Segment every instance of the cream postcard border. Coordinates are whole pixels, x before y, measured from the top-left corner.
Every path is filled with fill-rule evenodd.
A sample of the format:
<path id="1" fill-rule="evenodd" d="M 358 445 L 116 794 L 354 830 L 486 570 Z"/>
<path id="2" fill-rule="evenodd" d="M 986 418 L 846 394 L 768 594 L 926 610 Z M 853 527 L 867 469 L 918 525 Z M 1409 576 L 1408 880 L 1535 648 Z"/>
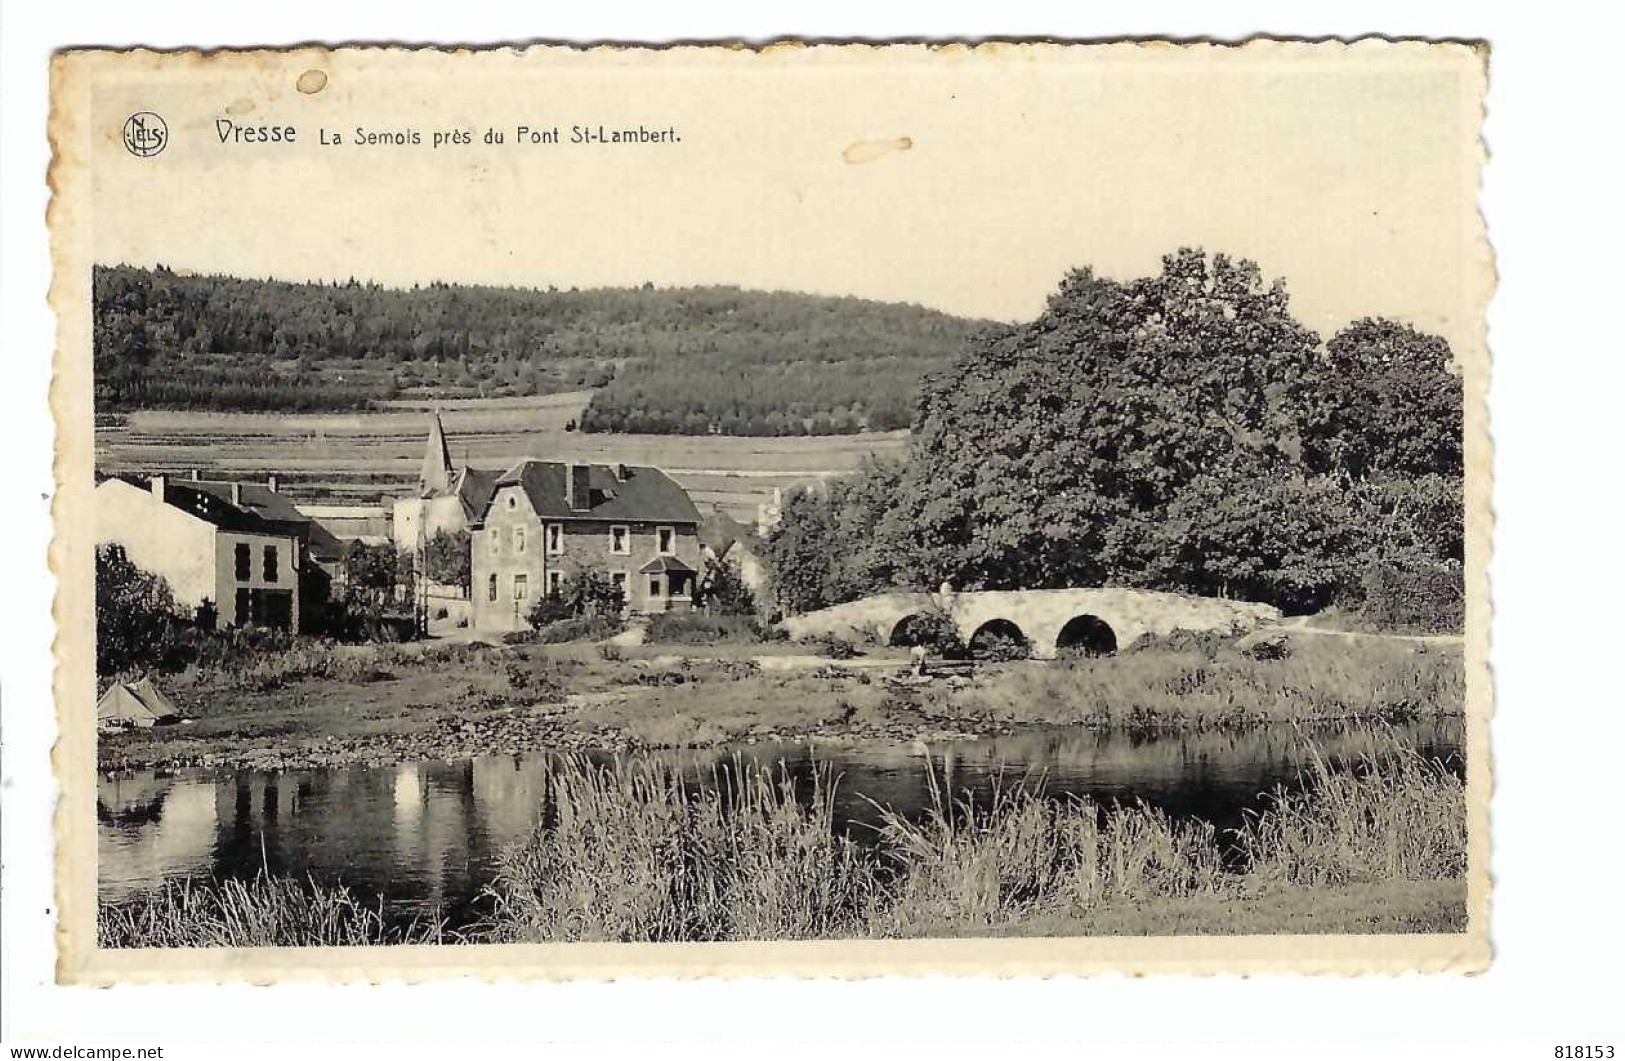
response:
<path id="1" fill-rule="evenodd" d="M 1467 932 L 1457 935 L 1122 937 L 995 940 L 849 941 L 697 944 L 577 944 L 255 949 L 106 950 L 95 947 L 97 842 L 94 665 L 94 577 L 90 149 L 93 137 L 118 137 L 119 130 L 90 127 L 93 84 L 150 78 L 172 81 L 226 66 L 293 83 L 307 70 L 335 71 L 350 79 L 377 72 L 472 76 L 543 65 L 564 69 L 604 63 L 631 77 L 657 78 L 676 64 L 701 60 L 757 74 L 810 64 L 847 64 L 853 73 L 901 59 L 1018 65 L 1140 61 L 1171 65 L 1207 62 L 1314 62 L 1344 52 L 1401 69 L 1412 64 L 1459 69 L 1464 126 L 1480 128 L 1489 54 L 1486 45 L 1367 39 L 1352 43 L 1255 40 L 1238 45 L 1149 42 L 1106 44 L 1015 43 L 943 44 L 615 47 L 538 46 L 465 49 L 358 47 L 202 52 L 68 50 L 51 65 L 51 228 L 54 269 L 50 298 L 59 323 L 51 404 L 56 423 L 54 528 L 49 560 L 57 579 L 54 693 L 61 733 L 53 757 L 61 791 L 55 818 L 59 983 L 97 985 L 137 982 L 417 981 L 461 977 L 489 980 L 654 977 L 867 977 L 888 975 L 1043 976 L 1109 972 L 1190 974 L 1476 972 L 1489 965 L 1489 840 L 1491 679 L 1488 662 L 1491 445 L 1485 400 L 1489 362 L 1483 314 L 1495 285 L 1492 254 L 1476 204 L 1484 149 L 1475 137 L 1460 193 L 1466 262 L 1463 305 L 1477 306 L 1472 342 L 1457 351 L 1464 375 L 1466 484 L 1466 734 L 1469 849 Z"/>

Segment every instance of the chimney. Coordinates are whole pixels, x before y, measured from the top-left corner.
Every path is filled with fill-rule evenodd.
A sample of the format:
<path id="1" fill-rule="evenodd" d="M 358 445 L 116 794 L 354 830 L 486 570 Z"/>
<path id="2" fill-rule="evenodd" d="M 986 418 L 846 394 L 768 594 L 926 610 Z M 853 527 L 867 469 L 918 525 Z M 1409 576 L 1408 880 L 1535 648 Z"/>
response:
<path id="1" fill-rule="evenodd" d="M 617 462 L 613 466 L 615 479 L 619 482 L 625 482 L 629 476 L 629 471 L 626 464 Z"/>
<path id="2" fill-rule="evenodd" d="M 279 479 L 277 473 L 270 473 L 267 477 L 267 488 L 272 493 L 279 493 Z"/>
<path id="3" fill-rule="evenodd" d="M 155 498 L 160 502 L 166 501 L 166 477 L 162 475 L 152 475 L 149 481 L 151 491 Z"/>
<path id="4" fill-rule="evenodd" d="M 230 483 L 230 499 L 233 506 L 240 506 L 242 502 L 241 497 L 241 484 L 237 482 Z"/>
<path id="5" fill-rule="evenodd" d="M 590 466 L 571 462 L 566 465 L 566 501 L 571 511 L 585 511 L 591 507 L 590 494 Z"/>

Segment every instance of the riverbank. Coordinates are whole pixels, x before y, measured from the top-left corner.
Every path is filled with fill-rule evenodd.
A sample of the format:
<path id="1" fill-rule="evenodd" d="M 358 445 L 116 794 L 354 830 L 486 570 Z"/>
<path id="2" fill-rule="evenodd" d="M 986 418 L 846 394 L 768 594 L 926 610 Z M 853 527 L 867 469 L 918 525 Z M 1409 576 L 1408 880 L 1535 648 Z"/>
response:
<path id="1" fill-rule="evenodd" d="M 990 800 L 957 794 L 946 762 L 933 775 L 933 802 L 924 814 L 906 817 L 885 806 L 872 838 L 860 840 L 838 826 L 835 777 L 824 773 L 808 790 L 782 769 L 735 763 L 700 786 L 657 758 L 635 756 L 602 763 L 567 757 L 548 770 L 541 827 L 511 848 L 487 887 L 487 915 L 456 934 L 431 921 L 400 922 L 335 882 L 321 884 L 262 875 L 251 882 L 171 882 L 129 901 L 102 905 L 98 930 L 104 946 L 325 945 L 390 942 L 674 941 L 1030 935 L 1189 934 L 1288 932 L 1452 932 L 1465 927 L 1466 828 L 1463 783 L 1451 770 L 1390 738 L 1355 763 L 1334 766 L 1318 758 L 1306 789 L 1279 792 L 1237 831 L 1222 833 L 1200 818 L 1173 818 L 1147 806 L 1050 798 L 1024 782 L 997 791 Z"/>
<path id="2" fill-rule="evenodd" d="M 655 645 L 607 649 L 589 644 L 494 646 L 473 642 L 418 645 L 300 646 L 290 651 L 160 678 L 160 686 L 182 708 L 187 723 L 102 735 L 97 744 L 101 771 L 197 767 L 277 769 L 594 749 L 626 751 L 772 741 L 827 742 L 929 742 L 1006 734 L 1027 726 L 1077 725 L 1139 729 L 1236 728 L 1276 723 L 1392 722 L 1462 714 L 1464 677 L 1460 646 L 1377 638 L 1289 635 L 1286 657 L 1259 660 L 1223 643 L 1179 643 L 1098 659 L 988 664 L 912 682 L 902 650 L 872 647 L 853 660 L 822 659 L 807 647 L 778 644 Z"/>

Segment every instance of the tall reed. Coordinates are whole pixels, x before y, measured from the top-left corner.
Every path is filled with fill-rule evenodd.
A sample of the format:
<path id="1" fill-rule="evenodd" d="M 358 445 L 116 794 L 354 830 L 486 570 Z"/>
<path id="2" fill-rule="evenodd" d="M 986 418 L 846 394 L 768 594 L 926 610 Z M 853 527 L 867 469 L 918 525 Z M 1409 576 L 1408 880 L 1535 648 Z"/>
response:
<path id="1" fill-rule="evenodd" d="M 197 881 L 169 881 L 156 890 L 126 903 L 100 905 L 96 932 L 100 947 L 240 947 L 351 946 L 441 942 L 443 934 L 439 923 L 414 922 L 404 927 L 392 926 L 382 899 L 375 907 L 367 905 L 345 888 L 261 873 L 251 880 Z"/>
<path id="2" fill-rule="evenodd" d="M 1236 841 L 1254 878 L 1309 885 L 1340 885 L 1373 881 L 1441 879 L 1460 875 L 1466 871 L 1466 803 L 1463 783 L 1444 763 L 1426 758 L 1394 738 L 1373 735 L 1373 746 L 1348 768 L 1336 769 L 1317 751 L 1312 755 L 1309 781 L 1301 791 L 1276 790 L 1263 811 L 1248 816 Z"/>
<path id="3" fill-rule="evenodd" d="M 788 771 L 751 768 L 738 760 L 714 771 L 707 784 L 688 783 L 673 766 L 648 758 L 618 759 L 606 766 L 577 758 L 562 760 L 549 770 L 547 818 L 529 841 L 511 852 L 490 892 L 495 909 L 485 932 L 496 940 L 712 940 L 734 938 L 795 939 L 856 933 L 873 887 L 870 867 L 853 841 L 836 831 L 833 779 L 815 773 L 810 798 L 799 799 Z"/>
<path id="4" fill-rule="evenodd" d="M 1226 886 L 1226 878 L 1213 827 L 1204 821 L 1174 819 L 1147 804 L 1101 806 L 1076 796 L 1056 800 L 1042 795 L 1042 776 L 1028 775 L 1012 786 L 998 779 L 990 798 L 980 803 L 968 793 L 953 797 L 951 768 L 945 763 L 939 782 L 935 765 L 927 761 L 931 803 L 918 822 L 879 806 L 881 849 L 896 866 L 881 906 L 872 911 L 870 930 L 885 935 L 932 922 L 991 924 L 1038 912 L 1078 913 L 1106 900 L 1216 893 Z"/>

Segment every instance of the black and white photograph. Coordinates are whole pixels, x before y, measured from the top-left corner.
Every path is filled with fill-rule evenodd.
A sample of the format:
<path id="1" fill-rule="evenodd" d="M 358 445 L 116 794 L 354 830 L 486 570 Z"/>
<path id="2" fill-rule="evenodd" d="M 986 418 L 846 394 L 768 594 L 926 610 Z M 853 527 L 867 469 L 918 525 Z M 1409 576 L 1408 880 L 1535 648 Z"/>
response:
<path id="1" fill-rule="evenodd" d="M 1186 954 L 1222 962 L 1227 940 L 1362 967 L 1482 969 L 1488 960 L 1485 309 L 1494 280 L 1476 203 L 1486 52 L 1469 44 L 1257 43 L 1239 47 L 1041 46 L 433 52 L 316 49 L 231 56 L 73 51 L 56 60 L 58 424 L 60 622 L 82 636 L 59 657 L 65 779 L 86 782 L 64 837 L 83 840 L 80 969 L 179 951 L 393 947 L 416 954 L 512 945 L 869 942 L 1085 941 L 1098 968 L 1175 968 Z"/>

